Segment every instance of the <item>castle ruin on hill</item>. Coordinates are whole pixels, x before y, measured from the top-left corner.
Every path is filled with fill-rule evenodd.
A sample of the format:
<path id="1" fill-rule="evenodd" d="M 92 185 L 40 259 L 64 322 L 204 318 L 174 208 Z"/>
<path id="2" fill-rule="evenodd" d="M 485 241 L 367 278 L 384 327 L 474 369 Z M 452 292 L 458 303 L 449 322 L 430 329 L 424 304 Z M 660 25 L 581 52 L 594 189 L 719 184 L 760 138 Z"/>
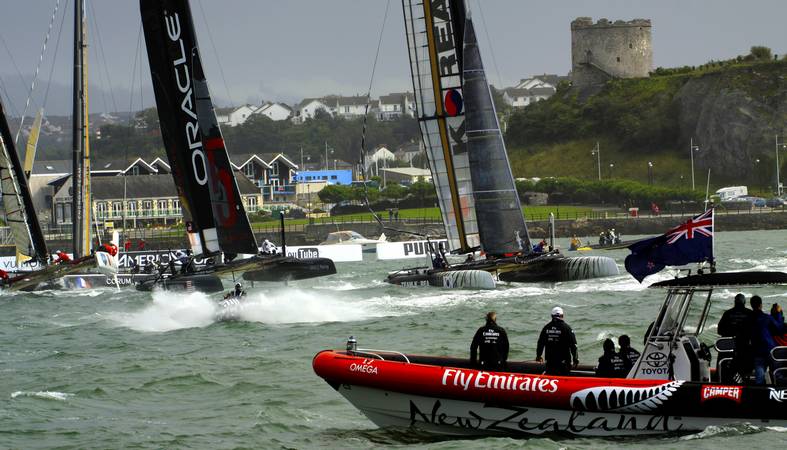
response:
<path id="1" fill-rule="evenodd" d="M 635 19 L 628 21 L 617 20 L 613 22 L 606 19 L 601 19 L 594 23 L 591 17 L 580 17 L 571 22 L 572 68 L 571 76 L 572 84 L 577 87 L 585 87 L 599 85 L 612 78 L 626 78 L 647 77 L 652 69 L 653 53 L 651 39 L 651 21 L 647 19 Z"/>

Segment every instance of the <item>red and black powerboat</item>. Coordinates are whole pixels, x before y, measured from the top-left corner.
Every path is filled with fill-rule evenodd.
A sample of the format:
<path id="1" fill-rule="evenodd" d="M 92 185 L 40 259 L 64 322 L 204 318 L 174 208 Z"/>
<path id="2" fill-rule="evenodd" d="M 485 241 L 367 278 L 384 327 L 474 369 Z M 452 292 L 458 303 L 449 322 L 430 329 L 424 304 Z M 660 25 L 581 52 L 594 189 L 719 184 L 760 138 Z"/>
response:
<path id="1" fill-rule="evenodd" d="M 712 351 L 698 339 L 707 322 L 713 289 L 719 287 L 787 285 L 787 274 L 779 272 L 735 272 L 696 275 L 660 282 L 650 286 L 667 289 L 667 295 L 656 319 L 646 334 L 645 348 L 625 379 L 596 377 L 592 366 L 579 366 L 567 376 L 545 376 L 543 364 L 533 361 L 509 362 L 505 371 L 484 371 L 472 366 L 468 359 L 404 354 L 398 352 L 358 349 L 352 339 L 346 351 L 329 350 L 318 353 L 313 360 L 314 371 L 380 427 L 414 427 L 425 431 L 448 435 L 542 434 L 548 433 L 603 436 L 644 435 L 701 431 L 709 426 L 743 422 L 758 426 L 787 426 L 787 347 L 777 347 L 771 352 L 776 365 L 770 374 L 771 384 L 758 386 L 728 383 L 730 366 L 730 339 L 716 341 L 716 364 L 712 366 Z"/>

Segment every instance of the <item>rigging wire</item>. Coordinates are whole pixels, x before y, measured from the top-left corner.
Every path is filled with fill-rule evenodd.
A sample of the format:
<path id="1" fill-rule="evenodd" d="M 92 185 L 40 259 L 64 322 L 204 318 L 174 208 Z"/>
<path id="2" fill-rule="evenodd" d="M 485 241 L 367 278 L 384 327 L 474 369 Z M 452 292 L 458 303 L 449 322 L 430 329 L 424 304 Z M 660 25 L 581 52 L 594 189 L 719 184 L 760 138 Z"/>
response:
<path id="1" fill-rule="evenodd" d="M 17 65 L 13 56 L 5 40 L 0 33 L 0 41 L 8 54 L 10 60 L 19 78 L 20 82 L 22 86 L 22 90 L 25 90 L 26 88 L 23 76 Z"/>
<path id="2" fill-rule="evenodd" d="M 96 2 L 90 2 L 90 7 L 93 13 L 94 14 L 89 14 L 93 21 L 93 25 L 95 29 L 95 34 L 98 44 L 96 52 L 97 62 L 100 58 L 103 62 L 104 76 L 107 82 L 110 99 L 111 100 L 114 112 L 118 112 L 118 107 L 116 102 L 114 89 L 112 84 L 105 52 L 104 50 L 103 41 L 97 19 L 98 13 L 95 6 Z M 106 94 L 102 93 L 102 97 Z M 107 109 L 105 105 L 105 111 Z"/>
<path id="3" fill-rule="evenodd" d="M 8 92 L 1 76 L 0 77 L 0 94 L 6 98 L 7 103 L 9 111 L 11 111 L 13 115 L 18 115 L 18 111 L 13 103 L 11 98 Z"/>
<path id="4" fill-rule="evenodd" d="M 372 208 L 369 199 L 368 185 L 366 177 L 366 140 L 369 108 L 371 103 L 371 93 L 380 53 L 381 45 L 390 8 L 390 0 L 387 0 L 383 19 L 378 40 L 367 93 L 367 101 L 365 107 L 361 140 L 360 158 L 359 165 L 362 165 L 360 172 L 362 178 L 364 194 L 364 201 L 365 205 L 382 229 L 421 237 L 428 237 L 428 235 L 385 226 L 381 219 Z"/>
<path id="5" fill-rule="evenodd" d="M 207 19 L 202 4 L 201 0 L 198 0 L 197 3 L 199 7 L 203 20 L 206 26 L 207 32 L 211 45 L 214 54 L 217 61 L 220 74 L 227 94 L 227 98 L 231 105 L 235 105 L 232 99 L 224 73 L 222 65 L 220 61 L 219 54 L 216 48 L 212 33 Z"/>
<path id="6" fill-rule="evenodd" d="M 68 8 L 69 4 L 69 0 L 66 0 L 64 5 L 63 12 L 56 42 L 55 46 L 55 50 L 47 82 L 42 103 L 42 107 L 45 107 L 47 105 L 48 95 L 49 95 L 54 68 L 56 67 L 56 63 L 59 52 L 60 45 L 62 32 L 64 27 L 64 22 Z"/>
<path id="7" fill-rule="evenodd" d="M 489 33 L 489 29 L 486 23 L 484 14 L 479 0 L 477 0 L 478 5 L 478 9 L 480 14 L 486 37 L 487 45 L 489 48 L 492 61 L 495 70 L 499 85 L 498 89 L 502 90 L 503 88 L 502 80 L 495 55 L 494 51 L 494 47 L 491 40 Z"/>
<path id="8" fill-rule="evenodd" d="M 16 145 L 18 146 L 19 137 L 22 130 L 26 114 L 29 108 L 39 73 L 46 51 L 47 44 L 49 40 L 50 34 L 54 24 L 60 3 L 60 0 L 56 0 L 55 4 L 48 26 L 42 46 L 41 52 L 35 70 L 33 78 L 23 112 L 20 119 L 20 123 L 14 140 Z"/>
<path id="9" fill-rule="evenodd" d="M 103 111 L 109 112 L 107 105 L 107 95 L 105 85 L 104 83 L 105 79 L 100 68 L 101 64 L 101 60 L 97 45 L 91 45 L 89 48 L 90 53 L 94 59 L 96 67 L 98 67 L 97 74 L 95 78 L 95 83 L 97 84 L 103 107 Z M 85 1 L 86 17 L 89 17 L 88 24 L 94 28 L 91 29 L 96 31 L 95 35 L 98 40 L 97 27 L 95 24 L 94 11 L 90 11 L 87 9 L 91 7 L 88 1 Z M 92 25 L 89 24 L 92 19 Z"/>

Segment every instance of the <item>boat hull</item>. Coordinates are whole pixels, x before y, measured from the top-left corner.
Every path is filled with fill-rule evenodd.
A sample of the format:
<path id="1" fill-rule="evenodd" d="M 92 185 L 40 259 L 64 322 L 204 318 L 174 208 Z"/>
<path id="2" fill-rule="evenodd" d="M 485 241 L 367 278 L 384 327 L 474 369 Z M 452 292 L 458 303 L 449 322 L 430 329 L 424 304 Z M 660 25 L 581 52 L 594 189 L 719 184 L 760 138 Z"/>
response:
<path id="1" fill-rule="evenodd" d="M 582 436 L 627 436 L 698 432 L 709 426 L 720 426 L 737 422 L 731 418 L 692 417 L 652 414 L 610 413 L 548 408 L 531 407 L 524 405 L 496 406 L 489 403 L 414 395 L 360 386 L 340 385 L 336 390 L 378 427 L 413 428 L 430 433 L 451 436 L 528 435 L 563 434 Z M 753 425 L 774 426 L 773 422 L 767 419 L 745 420 Z"/>
<path id="2" fill-rule="evenodd" d="M 388 283 L 405 286 L 429 286 L 463 288 L 494 289 L 495 283 L 492 274 L 497 275 L 497 280 L 505 282 L 524 282 L 531 283 L 572 281 L 619 275 L 619 268 L 612 258 L 595 256 L 567 257 L 557 253 L 553 253 L 532 257 L 512 257 L 494 260 L 484 260 L 455 265 L 447 269 L 429 269 L 424 267 L 408 269 L 391 273 L 384 279 Z M 477 274 L 478 272 L 486 272 L 490 274 L 488 278 Z M 466 275 L 476 273 L 470 277 Z"/>
<path id="3" fill-rule="evenodd" d="M 555 282 L 572 281 L 620 275 L 619 269 L 613 258 L 594 256 L 568 257 L 556 257 L 546 256 L 512 264 L 501 263 L 498 267 L 498 280 L 506 282 Z"/>
<path id="4" fill-rule="evenodd" d="M 787 387 L 726 385 L 716 383 L 643 379 L 600 378 L 585 370 L 572 372 L 572 376 L 543 375 L 543 365 L 532 362 L 509 362 L 506 371 L 483 371 L 472 367 L 467 359 L 408 355 L 386 352 L 360 350 L 356 352 L 325 351 L 316 355 L 313 362 L 314 371 L 379 426 L 415 427 L 431 432 L 449 435 L 543 434 L 547 433 L 612 436 L 649 435 L 700 431 L 709 426 L 744 422 L 759 426 L 787 426 Z"/>
<path id="5" fill-rule="evenodd" d="M 418 268 L 416 269 L 391 273 L 386 279 L 388 283 L 409 287 L 428 286 L 459 289 L 493 289 L 497 286 L 491 273 L 483 270 L 430 270 L 427 268 Z"/>
<path id="6" fill-rule="evenodd" d="M 221 279 L 215 274 L 189 274 L 187 275 L 178 275 L 164 278 L 160 278 L 155 276 L 136 282 L 135 288 L 140 291 L 151 291 L 155 289 L 159 289 L 168 291 L 213 293 L 223 291 L 224 289 Z"/>
<path id="7" fill-rule="evenodd" d="M 275 261 L 260 268 L 246 271 L 243 274 L 243 279 L 249 281 L 263 281 L 268 282 L 298 280 L 307 279 L 335 274 L 336 270 L 335 264 L 331 259 L 325 258 L 303 258 L 303 259 L 287 257 Z"/>

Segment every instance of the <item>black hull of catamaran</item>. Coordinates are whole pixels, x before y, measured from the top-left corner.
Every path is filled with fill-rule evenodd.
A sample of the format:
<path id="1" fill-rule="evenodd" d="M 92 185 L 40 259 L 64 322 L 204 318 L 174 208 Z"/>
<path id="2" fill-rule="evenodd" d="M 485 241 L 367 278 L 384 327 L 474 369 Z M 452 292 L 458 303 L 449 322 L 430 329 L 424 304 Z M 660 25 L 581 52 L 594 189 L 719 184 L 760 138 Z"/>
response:
<path id="1" fill-rule="evenodd" d="M 573 281 L 619 275 L 619 269 L 613 259 L 606 257 L 591 256 L 575 257 L 566 257 L 562 255 L 549 254 L 542 256 L 513 262 L 513 264 L 502 262 L 498 265 L 498 280 L 506 282 L 556 282 Z"/>
<path id="2" fill-rule="evenodd" d="M 386 277 L 385 281 L 392 284 L 410 287 L 417 286 L 458 287 L 479 287 L 474 285 L 461 286 L 456 284 L 451 286 L 445 286 L 446 274 L 457 272 L 471 272 L 484 271 L 496 274 L 499 281 L 508 282 L 523 282 L 527 283 L 571 281 L 619 275 L 619 269 L 613 259 L 606 257 L 589 256 L 585 257 L 566 257 L 558 253 L 550 253 L 542 255 L 526 257 L 514 257 L 491 260 L 485 260 L 455 265 L 445 269 L 430 269 L 423 267 L 408 269 L 391 273 Z"/>
<path id="3" fill-rule="evenodd" d="M 214 293 L 223 291 L 224 289 L 222 282 L 218 275 L 210 273 L 202 273 L 198 274 L 193 274 L 177 275 L 170 277 L 163 278 L 156 276 L 150 276 L 151 278 L 136 282 L 135 288 L 140 291 L 151 291 L 155 289 L 159 289 L 169 291 L 192 292 Z"/>
<path id="4" fill-rule="evenodd" d="M 337 273 L 334 262 L 328 258 L 308 258 L 300 259 L 287 257 L 267 264 L 259 268 L 245 271 L 242 278 L 247 281 L 270 282 L 300 280 L 325 276 Z"/>

